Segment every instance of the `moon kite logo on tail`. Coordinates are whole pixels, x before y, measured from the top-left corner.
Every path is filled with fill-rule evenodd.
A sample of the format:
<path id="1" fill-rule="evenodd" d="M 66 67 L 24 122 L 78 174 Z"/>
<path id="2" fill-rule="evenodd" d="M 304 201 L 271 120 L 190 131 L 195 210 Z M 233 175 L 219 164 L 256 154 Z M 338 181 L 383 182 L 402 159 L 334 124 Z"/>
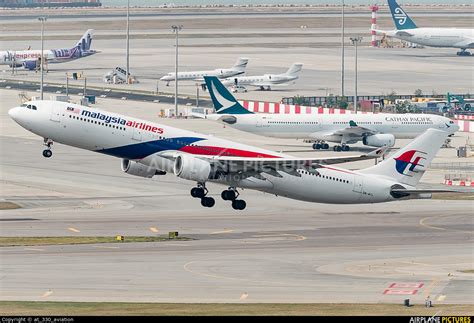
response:
<path id="1" fill-rule="evenodd" d="M 419 163 L 423 160 L 426 160 L 426 158 L 421 156 L 427 153 L 415 150 L 410 150 L 405 152 L 398 157 L 394 158 L 396 162 L 395 166 L 398 173 L 407 176 L 414 176 L 410 173 L 417 173 L 420 169 L 426 166 Z M 422 172 L 425 169 L 421 169 Z"/>

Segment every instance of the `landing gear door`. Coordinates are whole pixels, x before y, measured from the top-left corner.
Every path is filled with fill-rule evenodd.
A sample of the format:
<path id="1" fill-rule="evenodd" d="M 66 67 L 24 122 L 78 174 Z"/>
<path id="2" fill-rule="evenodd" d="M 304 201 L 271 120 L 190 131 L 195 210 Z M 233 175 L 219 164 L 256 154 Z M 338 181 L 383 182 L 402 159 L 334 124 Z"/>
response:
<path id="1" fill-rule="evenodd" d="M 59 105 L 55 104 L 52 105 L 52 106 L 50 118 L 51 121 L 58 122 L 60 121 L 60 117 L 61 109 Z"/>

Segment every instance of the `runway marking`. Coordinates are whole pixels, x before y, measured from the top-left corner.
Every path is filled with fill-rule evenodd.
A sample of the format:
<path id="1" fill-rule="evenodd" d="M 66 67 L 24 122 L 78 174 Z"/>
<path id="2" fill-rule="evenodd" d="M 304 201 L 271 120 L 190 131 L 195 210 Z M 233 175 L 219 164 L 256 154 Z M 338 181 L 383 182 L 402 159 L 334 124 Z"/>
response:
<path id="1" fill-rule="evenodd" d="M 425 266 L 432 266 L 432 264 L 421 263 L 417 262 L 403 261 L 402 262 L 402 263 L 411 264 Z"/>
<path id="2" fill-rule="evenodd" d="M 446 296 L 446 295 L 443 294 L 441 295 L 437 298 L 437 301 L 441 302 L 445 300 Z"/>
<path id="3" fill-rule="evenodd" d="M 49 297 L 52 293 L 53 295 L 53 291 L 50 290 L 46 292 L 41 296 L 44 297 Z"/>
<path id="4" fill-rule="evenodd" d="M 248 298 L 248 294 L 249 293 L 245 292 L 241 294 L 240 299 L 240 300 L 244 300 Z"/>
<path id="5" fill-rule="evenodd" d="M 445 216 L 447 216 L 443 214 L 441 215 L 426 217 L 424 218 L 419 221 L 419 225 L 424 227 L 436 230 L 452 231 L 459 232 L 468 233 L 472 233 L 472 231 L 463 230 L 453 229 L 449 229 L 441 227 L 434 226 L 426 224 L 425 223 L 426 220 L 435 218 L 439 218 Z"/>
<path id="6" fill-rule="evenodd" d="M 179 243 L 170 243 L 164 242 L 163 245 L 168 246 L 189 246 L 189 244 Z"/>
<path id="7" fill-rule="evenodd" d="M 439 282 L 439 280 L 437 279 L 433 279 L 433 280 L 430 284 L 424 291 L 424 296 L 426 297 L 430 295 L 432 290 Z"/>
<path id="8" fill-rule="evenodd" d="M 419 291 L 416 289 L 398 290 L 397 290 L 385 289 L 383 293 L 385 295 L 414 295 Z"/>
<path id="9" fill-rule="evenodd" d="M 387 288 L 408 288 L 419 289 L 423 287 L 424 285 L 424 283 L 393 283 Z"/>
<path id="10" fill-rule="evenodd" d="M 109 249 L 119 249 L 119 247 L 115 246 L 93 246 L 94 248 Z"/>
<path id="11" fill-rule="evenodd" d="M 33 251 L 43 251 L 46 249 L 34 248 L 24 248 L 24 250 Z"/>
<path id="12" fill-rule="evenodd" d="M 158 228 L 154 227 L 151 227 L 149 228 L 152 232 L 157 233 L 159 232 Z"/>
<path id="13" fill-rule="evenodd" d="M 73 232 L 79 233 L 81 231 L 73 227 L 70 227 L 67 229 Z"/>
<path id="14" fill-rule="evenodd" d="M 235 230 L 225 230 L 221 231 L 216 231 L 211 233 L 211 234 L 215 234 L 230 233 L 234 231 Z"/>
<path id="15" fill-rule="evenodd" d="M 262 238 L 281 237 L 286 237 L 290 236 L 291 237 L 295 237 L 297 241 L 307 240 L 306 239 L 306 237 L 301 235 L 293 234 L 279 233 L 275 233 L 277 234 L 268 234 L 256 235 L 252 235 L 252 237 L 257 238 Z"/>

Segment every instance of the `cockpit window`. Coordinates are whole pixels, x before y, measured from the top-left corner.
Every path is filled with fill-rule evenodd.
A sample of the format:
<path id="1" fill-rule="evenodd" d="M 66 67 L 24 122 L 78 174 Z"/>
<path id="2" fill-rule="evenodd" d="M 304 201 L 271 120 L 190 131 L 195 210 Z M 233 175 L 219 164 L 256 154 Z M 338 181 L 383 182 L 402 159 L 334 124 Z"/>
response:
<path id="1" fill-rule="evenodd" d="M 449 123 L 452 124 L 454 124 L 454 121 L 451 120 Z"/>
<path id="2" fill-rule="evenodd" d="M 26 108 L 33 110 L 37 110 L 37 107 L 33 105 L 23 105 L 21 106 L 26 106 Z"/>
<path id="3" fill-rule="evenodd" d="M 28 104 L 25 103 L 21 104 L 21 107 L 27 107 L 27 105 Z"/>
<path id="4" fill-rule="evenodd" d="M 31 107 L 32 110 L 37 110 L 37 107 L 33 105 Z"/>

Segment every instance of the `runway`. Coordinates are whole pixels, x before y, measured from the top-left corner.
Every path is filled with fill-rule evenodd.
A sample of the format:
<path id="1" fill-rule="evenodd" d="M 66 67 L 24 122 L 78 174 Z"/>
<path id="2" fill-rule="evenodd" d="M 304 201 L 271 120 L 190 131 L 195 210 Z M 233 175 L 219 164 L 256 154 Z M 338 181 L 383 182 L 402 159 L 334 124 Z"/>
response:
<path id="1" fill-rule="evenodd" d="M 422 303 L 429 294 L 435 303 L 473 304 L 474 276 L 460 271 L 472 269 L 473 241 L 473 201 L 420 200 L 373 205 L 331 205 L 304 203 L 249 190 L 240 192 L 248 205 L 246 211 L 235 211 L 219 197 L 222 186 L 209 185 L 210 192 L 216 199 L 216 206 L 211 209 L 201 207 L 199 202 L 188 195 L 193 183 L 175 178 L 172 174 L 147 179 L 130 176 L 121 172 L 119 159 L 57 144 L 53 146 L 54 156 L 48 160 L 41 156 L 41 139 L 25 131 L 8 118 L 6 111 L 18 101 L 13 91 L 2 90 L 0 156 L 2 199 L 19 204 L 21 209 L 0 211 L 0 236 L 72 236 L 157 235 L 175 231 L 194 240 L 145 243 L 12 247 L 0 248 L 2 267 L 0 300 L 175 302 L 279 302 L 303 303 L 310 302 L 401 303 L 408 297 L 411 303 Z M 292 145 L 298 156 L 315 154 L 296 141 L 284 140 L 273 142 L 265 138 L 242 133 L 209 121 L 157 119 L 153 104 L 145 103 L 135 106 L 127 102 L 104 99 L 97 105 L 104 108 L 229 138 L 237 137 L 243 142 L 277 150 Z M 443 177 L 441 170 L 428 171 L 422 181 L 439 184 Z M 443 149 L 435 162 L 456 161 L 454 149 Z M 370 165 L 370 160 L 343 166 L 351 169 Z M 456 145 L 465 140 L 464 133 L 453 139 Z M 321 155 L 335 152 L 316 152 Z"/>

